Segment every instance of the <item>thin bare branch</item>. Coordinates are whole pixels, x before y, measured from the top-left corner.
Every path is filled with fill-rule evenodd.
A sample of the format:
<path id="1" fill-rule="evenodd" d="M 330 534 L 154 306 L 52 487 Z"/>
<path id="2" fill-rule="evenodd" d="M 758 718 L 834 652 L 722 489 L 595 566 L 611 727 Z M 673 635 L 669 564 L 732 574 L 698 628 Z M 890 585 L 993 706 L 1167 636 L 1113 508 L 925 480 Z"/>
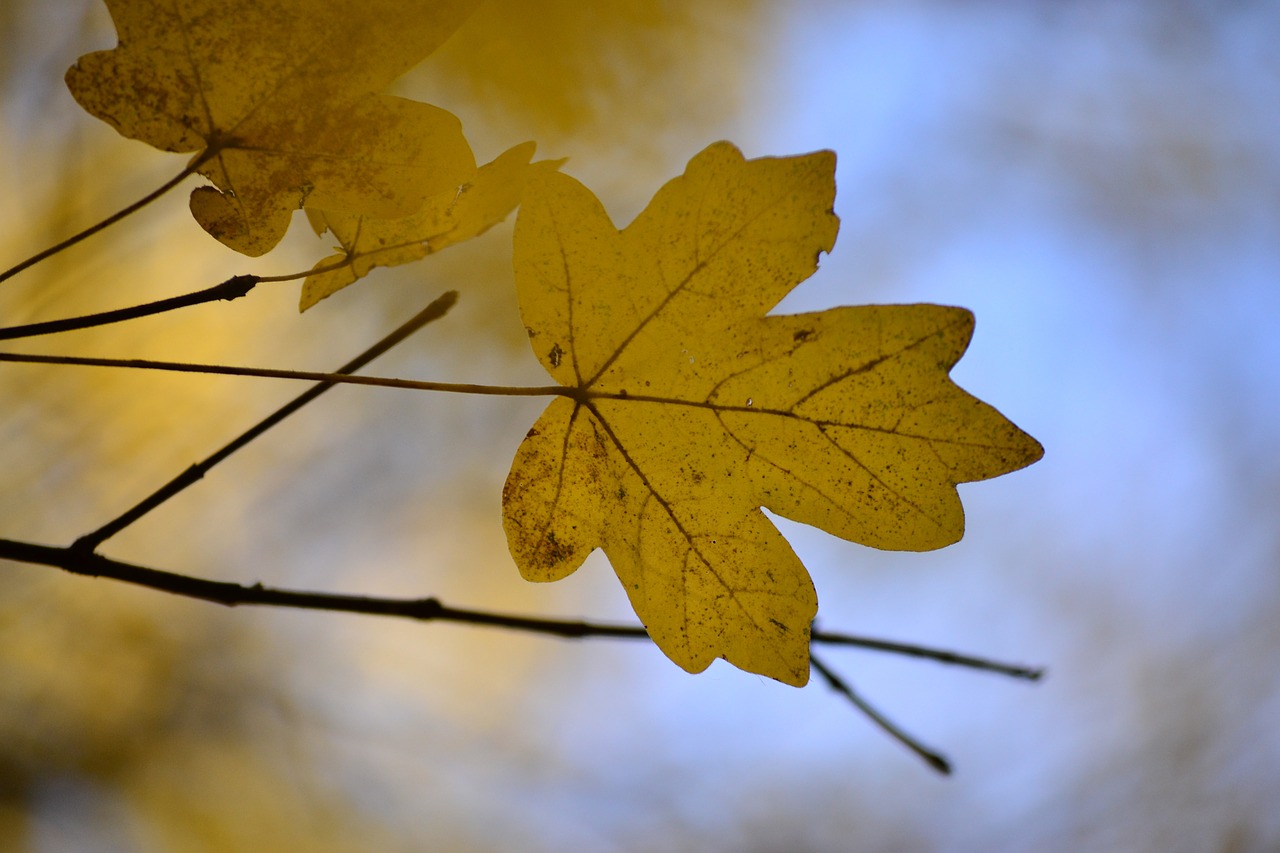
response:
<path id="1" fill-rule="evenodd" d="M 117 534 L 165 502 L 201 479 L 216 465 L 336 385 L 332 380 L 317 384 L 247 430 L 210 456 L 186 469 L 147 497 L 112 521 L 76 540 L 72 548 L 92 551 L 109 538 Z M 447 291 L 399 327 L 337 370 L 338 374 L 351 373 L 360 369 L 430 323 L 445 316 L 457 301 L 457 291 Z"/>
<path id="2" fill-rule="evenodd" d="M 932 768 L 943 775 L 950 775 L 952 768 L 947 758 L 941 754 L 926 747 L 887 718 L 854 691 L 852 687 L 818 658 L 810 653 L 811 666 L 821 675 L 831 688 L 841 694 L 884 731 L 921 758 Z"/>
<path id="3" fill-rule="evenodd" d="M 220 300 L 230 301 L 245 296 L 262 280 L 253 275 L 239 275 L 203 290 L 125 308 L 64 319 L 0 328 L 0 340 L 7 340 L 47 335 L 117 323 Z"/>
<path id="4" fill-rule="evenodd" d="M 1005 663 L 979 657 L 912 644 L 877 639 L 854 635 L 821 631 L 814 629 L 813 640 L 826 644 L 855 646 L 863 649 L 889 652 L 900 655 L 924 658 L 944 663 L 997 673 L 1024 680 L 1039 681 L 1045 673 L 1044 668 Z"/>
<path id="5" fill-rule="evenodd" d="M 648 635 L 642 626 L 597 623 L 582 621 L 552 620 L 446 607 L 433 598 L 401 599 L 309 592 L 214 581 L 123 563 L 75 546 L 65 548 L 4 539 L 0 539 L 0 559 L 57 567 L 76 574 L 113 579 L 179 595 L 210 601 L 228 606 L 249 605 L 277 606 L 430 620 L 434 619 L 514 629 L 574 638 L 602 637 L 646 639 Z M 963 665 L 964 656 L 941 650 L 895 643 L 843 634 L 833 635 L 816 632 L 812 636 L 812 643 L 824 644 L 830 635 L 839 644 L 913 656 L 939 659 L 956 658 L 955 662 Z M 815 660 L 815 667 L 823 675 L 823 666 Z"/>
<path id="6" fill-rule="evenodd" d="M 203 600 L 227 606 L 272 606 L 407 618 L 422 621 L 447 621 L 503 628 L 569 638 L 600 637 L 643 639 L 649 637 L 642 627 L 539 618 L 447 607 L 434 597 L 407 599 L 385 598 L 282 589 L 256 584 L 248 585 L 204 579 L 145 567 L 108 558 L 81 548 L 63 548 L 0 538 L 0 559 L 56 567 L 78 575 L 107 578 L 185 597 Z"/>
<path id="7" fill-rule="evenodd" d="M 405 618 L 420 621 L 443 621 L 505 629 L 571 639 L 596 638 L 649 639 L 643 626 L 542 618 L 450 607 L 434 597 L 403 599 L 303 591 L 211 580 L 149 568 L 111 559 L 83 547 L 57 547 L 0 538 L 0 559 L 54 567 L 79 575 L 108 578 L 182 596 L 229 606 L 270 606 Z M 920 743 L 863 699 L 848 683 L 811 652 L 811 667 L 832 687 L 881 728 L 940 773 L 949 775 L 952 767 L 946 757 Z M 966 665 L 967 656 L 933 649 L 843 635 L 831 635 L 838 644 L 931 658 Z M 822 633 L 813 634 L 813 643 L 825 642 Z M 1001 673 L 1014 667 L 1005 667 L 992 670 Z"/>
<path id="8" fill-rule="evenodd" d="M 253 290 L 257 284 L 287 282 L 305 278 L 310 275 L 332 271 L 347 266 L 346 260 L 294 273 L 272 276 L 238 275 L 211 287 L 185 294 L 138 305 L 80 316 L 0 328 L 0 340 L 9 340 L 48 335 L 123 322 L 216 301 L 229 301 L 243 297 Z"/>

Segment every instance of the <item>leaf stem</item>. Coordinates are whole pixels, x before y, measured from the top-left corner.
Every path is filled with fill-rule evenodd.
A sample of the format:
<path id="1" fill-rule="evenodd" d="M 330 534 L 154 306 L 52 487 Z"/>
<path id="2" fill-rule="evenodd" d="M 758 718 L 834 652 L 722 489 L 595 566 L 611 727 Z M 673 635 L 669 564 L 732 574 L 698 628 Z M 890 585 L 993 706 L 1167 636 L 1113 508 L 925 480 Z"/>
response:
<path id="1" fill-rule="evenodd" d="M 316 267 L 300 272 L 271 276 L 263 276 L 257 278 L 260 283 L 286 282 L 307 278 L 312 275 L 316 275 L 338 270 L 350 265 L 354 259 L 364 255 L 352 255 L 342 260 Z"/>
<path id="2" fill-rule="evenodd" d="M 346 384 L 491 396 L 563 396 L 573 398 L 581 394 L 577 389 L 560 386 L 503 386 L 479 384 L 438 382 L 318 372 L 136 359 L 125 359 L 10 353 L 0 353 L 0 362 L 104 367 L 296 380 L 340 384 Z"/>
<path id="3" fill-rule="evenodd" d="M 941 754 L 927 747 L 900 728 L 862 698 L 847 682 L 811 653 L 810 658 L 813 669 L 821 675 L 831 688 L 841 694 L 885 732 L 925 761 L 931 768 L 944 775 L 950 775 L 952 770 L 949 760 Z"/>
<path id="4" fill-rule="evenodd" d="M 177 175 L 149 194 L 93 225 L 36 254 L 0 273 L 0 283 L 101 231 L 113 224 L 145 207 L 173 189 L 198 170 L 198 168 L 213 155 L 207 151 L 193 160 Z"/>
<path id="5" fill-rule="evenodd" d="M 206 289 L 130 307 L 64 319 L 34 323 L 0 329 L 0 340 L 6 340 L 46 335 L 122 322 L 178 309 L 220 300 L 230 301 L 247 295 L 263 279 L 250 275 L 238 275 Z"/>
<path id="6" fill-rule="evenodd" d="M 110 522 L 76 540 L 71 547 L 75 550 L 92 552 L 104 542 L 201 479 L 216 465 L 336 385 L 335 381 L 326 381 L 317 384 L 247 430 L 207 458 L 190 466 L 150 495 Z M 445 316 L 457 301 L 457 291 L 447 291 L 406 322 L 337 370 L 339 374 L 351 373 L 360 369 L 430 323 Z"/>

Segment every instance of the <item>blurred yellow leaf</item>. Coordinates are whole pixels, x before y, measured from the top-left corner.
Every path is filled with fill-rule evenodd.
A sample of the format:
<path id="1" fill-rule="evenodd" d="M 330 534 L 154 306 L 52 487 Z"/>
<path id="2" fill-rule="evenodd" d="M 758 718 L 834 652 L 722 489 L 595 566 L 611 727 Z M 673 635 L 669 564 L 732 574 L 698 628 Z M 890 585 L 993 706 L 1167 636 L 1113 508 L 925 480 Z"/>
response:
<path id="1" fill-rule="evenodd" d="M 304 282 L 300 300 L 300 311 L 304 311 L 368 274 L 375 267 L 409 263 L 478 235 L 505 219 L 518 204 L 529 176 L 538 171 L 557 168 L 563 161 L 530 162 L 536 147 L 532 141 L 510 148 L 492 162 L 479 168 L 474 178 L 460 188 L 447 190 L 432 197 L 416 215 L 399 219 L 379 219 L 347 213 L 307 209 L 308 217 L 317 235 L 329 231 L 336 237 L 342 251 L 319 262 Z M 337 264 L 345 264 L 337 269 L 328 269 Z"/>
<path id="2" fill-rule="evenodd" d="M 654 642 L 681 667 L 697 673 L 719 656 L 747 670 L 801 686 L 808 678 L 809 630 L 818 602 L 806 569 L 760 507 L 857 542 L 882 548 L 921 550 L 942 547 L 961 538 L 964 519 L 955 484 L 1000 475 L 1039 459 L 1041 446 L 990 407 L 955 386 L 946 374 L 966 348 L 974 323 L 968 310 L 930 305 L 847 307 L 794 316 L 763 316 L 816 268 L 818 253 L 832 249 L 839 223 L 833 212 L 835 158 L 831 152 L 748 161 L 729 143 L 716 143 L 691 160 L 684 175 L 667 183 L 632 224 L 620 233 L 589 189 L 559 173 L 540 175 L 527 188 L 515 233 L 516 280 L 522 316 L 537 357 L 557 382 L 575 392 L 550 404 L 520 446 L 504 489 L 504 524 L 511 552 L 526 579 L 549 582 L 570 574 L 595 547 L 602 547 Z"/>
<path id="3" fill-rule="evenodd" d="M 120 38 L 118 47 L 85 55 L 67 72 L 66 83 L 81 106 L 125 135 L 169 152 L 197 152 L 198 171 L 215 184 L 192 192 L 190 209 L 207 232 L 237 251 L 256 257 L 272 249 L 286 232 L 292 211 L 306 205 L 391 218 L 414 213 L 430 195 L 459 185 L 474 175 L 475 161 L 453 114 L 429 105 L 378 93 L 437 47 L 463 22 L 479 0 L 448 0 L 423 5 L 394 0 L 279 0 L 267 4 L 250 0 L 106 0 Z"/>
<path id="4" fill-rule="evenodd" d="M 750 72 L 758 65 L 765 40 L 757 35 L 760 24 L 771 19 L 772 6 L 762 0 L 700 0 L 696 3 L 661 0 L 538 0 L 486 0 L 462 29 L 433 58 L 432 65 L 440 71 L 428 85 L 449 85 L 453 97 L 483 105 L 483 121 L 505 125 L 509 133 L 531 134 L 543 140 L 573 138 L 580 152 L 586 136 L 615 147 L 629 147 L 675 128 L 685 135 L 735 117 L 750 94 Z"/>

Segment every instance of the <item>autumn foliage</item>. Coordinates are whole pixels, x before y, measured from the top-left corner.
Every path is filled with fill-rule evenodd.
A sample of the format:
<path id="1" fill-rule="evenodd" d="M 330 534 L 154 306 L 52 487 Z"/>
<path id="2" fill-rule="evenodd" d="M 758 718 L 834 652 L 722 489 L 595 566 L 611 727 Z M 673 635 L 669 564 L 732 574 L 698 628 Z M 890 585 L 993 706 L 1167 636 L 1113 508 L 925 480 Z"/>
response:
<path id="1" fill-rule="evenodd" d="M 945 376 L 968 344 L 973 319 L 966 310 L 927 305 L 837 308 L 813 315 L 765 316 L 835 245 L 833 154 L 747 160 L 731 145 L 718 142 L 692 159 L 684 175 L 669 182 L 632 224 L 619 233 L 590 192 L 566 175 L 548 174 L 532 183 L 520 211 L 515 238 L 516 278 L 523 316 L 534 352 L 552 377 L 575 393 L 552 403 L 521 445 L 504 493 L 506 528 L 512 552 L 526 579 L 554 580 L 574 571 L 591 550 L 602 546 L 653 640 L 681 667 L 699 672 L 720 656 L 739 667 L 802 686 L 808 679 L 809 628 L 818 602 L 805 568 L 760 507 L 874 547 L 919 550 L 941 547 L 960 539 L 964 521 L 954 484 L 999 475 L 1038 459 L 1040 446 L 989 407 L 956 388 Z"/>
<path id="2" fill-rule="evenodd" d="M 619 231 L 591 190 L 559 170 L 565 161 L 533 161 L 534 144 L 520 141 L 478 169 L 459 121 L 444 108 L 388 95 L 388 86 L 447 39 L 478 4 L 469 0 L 423 4 L 378 0 L 341 3 L 108 0 L 120 45 L 81 57 L 65 78 L 79 105 L 126 136 L 193 157 L 181 177 L 199 174 L 209 182 L 191 192 L 190 210 L 202 229 L 238 253 L 259 257 L 277 246 L 297 209 L 338 249 L 303 273 L 303 311 L 382 267 L 413 263 L 480 234 L 519 208 L 512 254 L 520 309 L 533 354 L 557 385 L 527 390 L 554 398 L 518 447 L 502 496 L 503 523 L 516 567 L 528 581 L 554 581 L 574 572 L 594 549 L 604 550 L 648 636 L 680 667 L 698 673 L 716 659 L 799 687 L 809 679 L 811 630 L 819 599 L 805 567 L 763 509 L 875 548 L 926 551 L 959 540 L 965 523 L 956 484 L 999 476 L 1037 461 L 1043 451 L 1035 440 L 948 379 L 973 334 L 973 316 L 965 309 L 930 305 L 839 307 L 798 316 L 768 313 L 836 246 L 834 152 L 748 159 L 727 141 L 698 152 L 631 224 Z M 92 557 L 101 536 L 76 553 Z"/>

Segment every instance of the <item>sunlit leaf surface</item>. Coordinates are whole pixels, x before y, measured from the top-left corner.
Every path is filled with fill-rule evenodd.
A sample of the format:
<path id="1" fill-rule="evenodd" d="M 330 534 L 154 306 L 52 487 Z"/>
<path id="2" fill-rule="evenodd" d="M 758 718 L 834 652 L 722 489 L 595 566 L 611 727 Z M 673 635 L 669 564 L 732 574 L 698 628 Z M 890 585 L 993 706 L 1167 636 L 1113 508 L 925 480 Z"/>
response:
<path id="1" fill-rule="evenodd" d="M 526 435 L 504 489 L 504 523 L 512 553 L 526 579 L 548 581 L 568 576 L 597 547 L 603 548 L 652 638 L 678 665 L 696 673 L 719 656 L 744 669 L 800 686 L 807 681 L 809 632 L 818 601 L 806 569 L 760 507 L 870 546 L 914 550 L 940 548 L 961 538 L 964 518 L 955 484 L 997 476 L 1039 459 L 1041 446 L 993 409 L 957 387 L 947 375 L 968 344 L 974 321 L 967 310 L 931 305 L 844 307 L 811 314 L 765 317 L 766 313 L 815 269 L 819 253 L 831 250 L 837 233 L 833 153 L 746 161 L 729 143 L 716 143 L 695 157 L 624 231 L 618 232 L 591 191 L 558 172 L 532 180 L 516 224 L 515 263 L 521 310 L 535 354 L 554 379 L 577 393 L 554 401 Z"/>

